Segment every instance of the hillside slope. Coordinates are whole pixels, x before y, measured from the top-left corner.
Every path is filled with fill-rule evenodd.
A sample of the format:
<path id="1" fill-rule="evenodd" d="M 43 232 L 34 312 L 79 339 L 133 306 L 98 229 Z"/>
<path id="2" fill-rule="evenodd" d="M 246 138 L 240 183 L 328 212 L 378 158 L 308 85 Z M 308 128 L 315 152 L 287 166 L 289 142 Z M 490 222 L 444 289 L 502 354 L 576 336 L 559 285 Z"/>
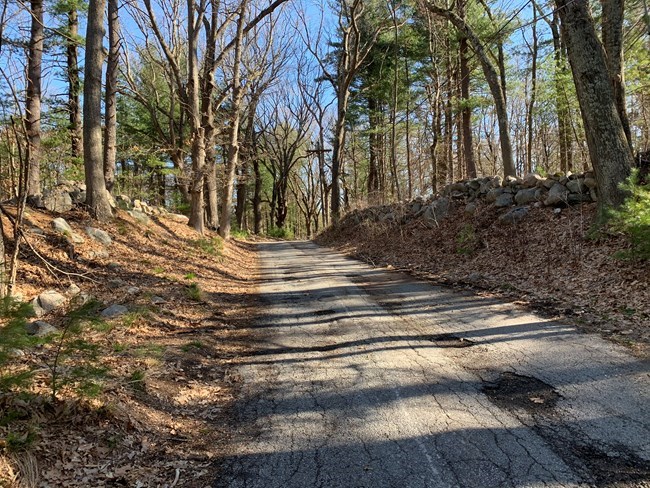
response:
<path id="1" fill-rule="evenodd" d="M 1 374 L 3 381 L 22 371 L 31 371 L 31 378 L 0 392 L 0 486 L 207 486 L 215 478 L 216 460 L 225 445 L 227 410 L 237 390 L 238 378 L 230 372 L 230 362 L 246 345 L 236 328 L 254 315 L 257 265 L 253 251 L 245 244 L 234 241 L 224 244 L 215 234 L 201 237 L 183 223 L 161 215 L 139 220 L 120 210 L 115 220 L 103 226 L 89 220 L 85 212 L 73 211 L 60 215 L 28 210 L 26 237 L 33 250 L 24 244 L 18 276 L 18 291 L 27 301 L 47 290 L 61 294 L 66 301 L 38 319 L 54 327 L 56 332 L 32 346 L 13 351 Z M 111 244 L 103 244 L 88 235 L 87 226 L 99 227 L 111 237 Z M 56 233 L 51 224 L 54 217 L 64 217 L 73 232 Z M 33 325 L 31 331 L 48 332 L 42 327 Z M 56 401 L 52 402 L 53 385 L 57 385 Z M 114 316 L 104 313 L 113 305 Z"/>
<path id="2" fill-rule="evenodd" d="M 564 208 L 529 207 L 524 218 L 508 222 L 499 218 L 512 210 L 477 200 L 470 214 L 462 202 L 452 200 L 446 218 L 435 220 L 413 218 L 409 204 L 353 211 L 317 238 L 318 243 L 336 248 L 370 263 L 405 270 L 440 283 L 470 287 L 482 293 L 499 293 L 570 321 L 586 330 L 598 332 L 611 339 L 628 345 L 640 355 L 647 356 L 650 337 L 650 263 L 618 258 L 617 254 L 630 248 L 625 236 L 604 233 L 592 238 L 590 231 L 596 212 L 595 203 Z"/>

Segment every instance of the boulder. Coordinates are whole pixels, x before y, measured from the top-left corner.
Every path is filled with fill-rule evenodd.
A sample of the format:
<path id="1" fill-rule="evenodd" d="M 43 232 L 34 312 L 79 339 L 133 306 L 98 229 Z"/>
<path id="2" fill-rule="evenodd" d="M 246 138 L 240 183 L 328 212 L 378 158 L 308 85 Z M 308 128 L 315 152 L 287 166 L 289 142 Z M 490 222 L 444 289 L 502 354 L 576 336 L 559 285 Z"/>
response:
<path id="1" fill-rule="evenodd" d="M 477 179 L 472 179 L 467 184 L 469 188 L 470 189 L 475 191 L 480 189 L 481 187 L 481 182 Z"/>
<path id="2" fill-rule="evenodd" d="M 125 305 L 114 304 L 103 310 L 100 314 L 103 318 L 111 318 L 118 317 L 124 315 L 128 313 L 128 309 Z"/>
<path id="3" fill-rule="evenodd" d="M 492 203 L 496 202 L 497 198 L 503 194 L 504 190 L 501 188 L 492 188 L 487 194 L 485 198 L 488 203 Z"/>
<path id="4" fill-rule="evenodd" d="M 133 207 L 133 203 L 130 197 L 126 196 L 128 195 L 117 195 L 115 198 L 116 203 L 117 207 L 123 210 L 131 210 Z"/>
<path id="5" fill-rule="evenodd" d="M 546 206 L 554 206 L 566 204 L 568 201 L 568 196 L 569 192 L 567 188 L 563 184 L 556 182 L 550 189 L 546 199 L 544 202 Z"/>
<path id="6" fill-rule="evenodd" d="M 187 224 L 189 221 L 189 217 L 186 216 L 181 214 L 171 213 L 165 217 L 175 222 L 183 224 Z"/>
<path id="7" fill-rule="evenodd" d="M 80 204 L 85 202 L 86 201 L 86 197 L 87 195 L 85 190 L 75 189 L 71 191 L 70 190 L 69 194 L 74 204 Z"/>
<path id="8" fill-rule="evenodd" d="M 594 178 L 590 177 L 586 177 L 584 180 L 584 184 L 587 188 L 592 189 L 598 188 L 597 187 L 597 182 Z"/>
<path id="9" fill-rule="evenodd" d="M 143 224 L 147 224 L 151 221 L 149 217 L 144 213 L 138 210 L 128 210 L 127 213 L 137 221 Z"/>
<path id="10" fill-rule="evenodd" d="M 541 190 L 534 188 L 523 189 L 518 191 L 515 196 L 515 202 L 519 205 L 523 205 L 533 203 L 538 200 L 541 196 Z"/>
<path id="11" fill-rule="evenodd" d="M 579 194 L 584 192 L 587 188 L 585 184 L 583 179 L 572 179 L 567 182 L 566 186 L 568 190 L 572 193 L 576 193 Z"/>
<path id="12" fill-rule="evenodd" d="M 534 173 L 528 173 L 530 174 L 525 175 L 523 179 L 523 185 L 528 188 L 532 188 L 537 186 L 544 178 L 539 175 L 540 174 Z"/>
<path id="13" fill-rule="evenodd" d="M 25 325 L 25 327 L 27 334 L 39 337 L 44 337 L 53 334 L 60 332 L 58 328 L 46 322 L 42 321 L 35 321 Z"/>
<path id="14" fill-rule="evenodd" d="M 73 283 L 72 283 L 67 289 L 65 293 L 68 297 L 74 297 L 80 294 L 81 290 L 79 286 Z"/>
<path id="15" fill-rule="evenodd" d="M 473 203 L 468 203 L 465 207 L 464 212 L 469 215 L 472 215 L 476 213 L 477 208 L 477 204 L 472 202 Z"/>
<path id="16" fill-rule="evenodd" d="M 450 200 L 443 197 L 433 201 L 429 206 L 425 207 L 423 218 L 427 220 L 434 221 L 438 221 L 446 218 L 449 213 L 450 209 Z"/>
<path id="17" fill-rule="evenodd" d="M 73 235 L 73 229 L 69 225 L 65 219 L 60 217 L 52 220 L 51 225 L 54 231 L 61 234 L 68 235 Z"/>
<path id="18" fill-rule="evenodd" d="M 60 191 L 54 191 L 44 195 L 41 202 L 44 207 L 51 212 L 60 213 L 66 212 L 72 209 L 73 203 L 71 196 L 68 192 Z"/>
<path id="19" fill-rule="evenodd" d="M 163 297 L 157 296 L 153 296 L 151 299 L 152 304 L 157 305 L 163 304 L 167 302 L 166 301 Z"/>
<path id="20" fill-rule="evenodd" d="M 542 186 L 548 190 L 550 190 L 557 182 L 557 180 L 555 180 L 552 178 L 548 178 L 542 181 Z"/>
<path id="21" fill-rule="evenodd" d="M 497 197 L 497 198 L 495 202 L 495 206 L 500 208 L 502 207 L 506 207 L 511 206 L 514 202 L 513 195 L 510 193 L 504 193 Z"/>
<path id="22" fill-rule="evenodd" d="M 50 312 L 66 303 L 66 297 L 55 290 L 47 290 L 33 299 L 32 304 L 35 313 L 38 318 Z"/>
<path id="23" fill-rule="evenodd" d="M 500 216 L 499 219 L 500 222 L 510 224 L 516 224 L 523 220 L 527 216 L 529 212 L 529 207 L 517 207 Z"/>
<path id="24" fill-rule="evenodd" d="M 110 246 L 112 244 L 112 240 L 109 234 L 103 230 L 91 227 L 86 227 L 85 230 L 88 235 L 93 239 L 97 241 L 106 246 Z"/>

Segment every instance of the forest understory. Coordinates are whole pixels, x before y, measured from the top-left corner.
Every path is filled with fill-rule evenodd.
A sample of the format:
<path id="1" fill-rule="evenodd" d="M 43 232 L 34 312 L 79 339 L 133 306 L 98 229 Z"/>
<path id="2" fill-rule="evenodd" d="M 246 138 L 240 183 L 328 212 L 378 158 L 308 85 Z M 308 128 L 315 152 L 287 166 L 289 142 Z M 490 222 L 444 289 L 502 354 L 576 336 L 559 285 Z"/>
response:
<path id="1" fill-rule="evenodd" d="M 121 211 L 115 220 L 101 226 L 113 239 L 109 248 L 87 237 L 81 245 L 51 230 L 53 215 L 29 209 L 27 241 L 50 264 L 46 265 L 27 245 L 22 247 L 18 292 L 28 299 L 48 289 L 64 291 L 74 282 L 82 291 L 66 305 L 40 318 L 55 327 L 59 332 L 17 352 L 2 368 L 2 381 L 14 379 L 23 371 L 31 374 L 0 395 L 0 436 L 4 443 L 0 461 L 0 486 L 133 487 L 165 486 L 204 487 L 214 481 L 220 452 L 227 447 L 228 409 L 238 390 L 238 377 L 230 372 L 230 364 L 247 346 L 239 327 L 257 314 L 256 293 L 257 262 L 251 245 L 233 240 L 225 243 L 215 235 L 200 236 L 184 224 L 159 216 L 145 226 Z M 85 212 L 75 210 L 62 216 L 81 235 L 86 225 L 93 225 Z M 128 313 L 104 319 L 98 311 L 115 304 L 127 306 Z M 92 299 L 82 307 L 78 298 Z"/>
<path id="2" fill-rule="evenodd" d="M 609 340 L 625 345 L 638 356 L 648 359 L 650 336 L 650 266 L 648 262 L 629 257 L 630 243 L 626 236 L 605 230 L 595 231 L 596 205 L 591 204 L 561 209 L 533 208 L 524 220 L 516 224 L 505 224 L 498 219 L 504 212 L 483 202 L 472 216 L 464 212 L 464 205 L 457 204 L 448 217 L 437 224 L 428 224 L 421 220 L 413 220 L 405 224 L 374 221 L 365 210 L 349 213 L 338 225 L 332 226 L 317 238 L 318 243 L 329 246 L 373 265 L 404 271 L 440 284 L 472 289 L 481 294 L 501 296 L 521 306 L 531 307 L 543 315 L 572 324 L 587 332 L 598 333 Z"/>

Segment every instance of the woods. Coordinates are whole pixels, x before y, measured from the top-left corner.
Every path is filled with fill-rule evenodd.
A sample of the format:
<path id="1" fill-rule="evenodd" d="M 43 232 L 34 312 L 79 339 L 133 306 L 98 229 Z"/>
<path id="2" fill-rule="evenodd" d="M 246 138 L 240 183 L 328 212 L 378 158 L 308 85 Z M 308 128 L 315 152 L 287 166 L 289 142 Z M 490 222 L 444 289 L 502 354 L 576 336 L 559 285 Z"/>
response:
<path id="1" fill-rule="evenodd" d="M 328 6 L 279 0 L 273 2 L 165 1 L 32 1 L 28 6 L 3 2 L 1 58 L 3 102 L 0 164 L 2 201 L 18 198 L 20 178 L 25 178 L 29 205 L 44 206 L 62 180 L 85 180 L 85 202 L 92 217 L 110 220 L 115 197 L 121 194 L 187 214 L 194 230 L 217 229 L 226 238 L 234 231 L 309 236 L 352 208 L 431 196 L 453 181 L 492 175 L 522 177 L 532 172 L 543 175 L 594 168 L 602 210 L 620 205 L 627 194 L 619 185 L 629 176 L 635 153 L 648 151 L 650 140 L 649 38 L 641 0 L 529 2 L 505 6 L 485 1 L 462 1 L 450 6 L 433 0 L 414 2 L 340 1 Z"/>

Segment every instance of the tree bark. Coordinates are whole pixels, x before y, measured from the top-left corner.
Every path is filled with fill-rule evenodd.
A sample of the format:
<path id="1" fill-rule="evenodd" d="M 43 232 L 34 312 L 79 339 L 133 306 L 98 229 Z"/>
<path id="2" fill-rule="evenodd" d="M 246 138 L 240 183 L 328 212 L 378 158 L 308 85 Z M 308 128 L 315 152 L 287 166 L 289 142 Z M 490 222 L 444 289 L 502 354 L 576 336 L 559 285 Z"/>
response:
<path id="1" fill-rule="evenodd" d="M 462 116 L 462 130 L 463 152 L 465 163 L 466 174 L 468 178 L 477 178 L 476 164 L 473 151 L 472 123 L 471 119 L 472 111 L 470 104 L 470 84 L 469 51 L 468 38 L 462 35 L 459 41 L 460 82 L 462 105 L 461 118 Z M 465 0 L 458 2 L 459 15 L 463 18 L 465 17 Z"/>
<path id="2" fill-rule="evenodd" d="M 607 58 L 608 69 L 614 93 L 618 113 L 630 148 L 632 148 L 631 130 L 626 108 L 625 95 L 623 51 L 623 32 L 624 10 L 624 0 L 601 0 L 602 10 L 602 39 Z"/>
<path id="3" fill-rule="evenodd" d="M 40 168 L 41 148 L 41 94 L 42 60 L 44 41 L 44 15 L 43 0 L 31 0 L 31 25 L 27 66 L 26 101 L 26 118 L 25 122 L 27 141 L 28 174 L 27 178 L 27 195 L 28 199 L 38 198 L 41 194 Z"/>
<path id="4" fill-rule="evenodd" d="M 86 40 L 85 70 L 83 113 L 84 162 L 87 191 L 86 203 L 92 216 L 101 221 L 109 220 L 112 216 L 112 212 L 108 192 L 106 188 L 103 169 L 103 155 L 101 117 L 103 46 L 104 29 L 103 18 L 105 4 L 104 0 L 89 0 Z"/>
<path id="5" fill-rule="evenodd" d="M 588 0 L 555 0 L 561 17 L 562 31 L 566 44 L 584 125 L 590 157 L 598 185 L 600 211 L 602 216 L 605 208 L 620 205 L 627 195 L 619 186 L 627 177 L 633 164 L 633 156 L 620 119 L 614 93 L 609 75 L 605 52 L 598 38 L 589 10 Z"/>
<path id="6" fill-rule="evenodd" d="M 106 80 L 105 107 L 104 165 L 104 177 L 106 184 L 106 189 L 110 192 L 112 192 L 115 182 L 116 161 L 117 127 L 117 109 L 116 105 L 117 97 L 118 70 L 119 56 L 119 27 L 118 0 L 107 0 L 108 6 L 108 21 L 109 49 L 107 61 Z"/>
<path id="7" fill-rule="evenodd" d="M 514 163 L 512 147 L 509 131 L 509 125 L 505 94 L 505 87 L 502 85 L 503 81 L 491 60 L 479 38 L 465 21 L 453 12 L 427 2 L 426 7 L 433 13 L 448 19 L 469 41 L 482 66 L 483 72 L 489 87 L 495 103 L 495 108 L 498 120 L 502 158 L 505 176 L 515 176 L 516 172 Z"/>
<path id="8" fill-rule="evenodd" d="M 262 180 L 259 161 L 256 157 L 253 161 L 253 169 L 255 180 L 254 191 L 252 201 L 253 208 L 254 232 L 258 236 L 261 232 L 262 217 L 261 206 L 261 194 Z"/>
<path id="9" fill-rule="evenodd" d="M 244 90 L 241 81 L 241 62 L 243 38 L 244 34 L 243 32 L 247 6 L 247 1 L 241 3 L 237 27 L 236 40 L 233 63 L 233 85 L 231 109 L 233 111 L 231 119 L 230 136 L 228 148 L 228 155 L 226 165 L 224 186 L 219 230 L 219 234 L 225 239 L 229 238 L 231 226 L 231 209 L 233 197 L 234 182 L 236 169 L 239 159 L 239 152 L 240 148 L 239 139 L 239 135 L 241 112 L 241 105 Z"/>
<path id="10" fill-rule="evenodd" d="M 78 59 L 78 45 L 76 40 L 78 33 L 78 13 L 75 5 L 68 13 L 68 33 L 69 39 L 66 40 L 67 71 L 69 123 L 71 156 L 76 159 L 81 159 L 83 155 L 83 142 L 80 98 L 81 88 Z"/>

